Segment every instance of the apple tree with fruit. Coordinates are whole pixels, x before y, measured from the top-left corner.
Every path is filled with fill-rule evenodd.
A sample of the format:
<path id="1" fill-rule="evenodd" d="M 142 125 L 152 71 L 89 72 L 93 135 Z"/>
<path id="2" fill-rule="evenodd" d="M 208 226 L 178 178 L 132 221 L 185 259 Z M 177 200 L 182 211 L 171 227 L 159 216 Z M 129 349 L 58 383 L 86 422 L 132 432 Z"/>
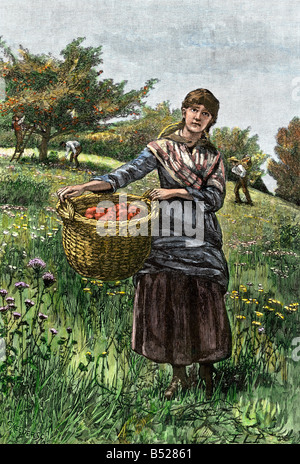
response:
<path id="1" fill-rule="evenodd" d="M 80 131 L 98 131 L 106 125 L 109 120 L 118 117 L 126 117 L 139 111 L 144 99 L 155 84 L 156 79 L 149 80 L 138 90 L 125 91 L 126 81 L 116 83 L 111 79 L 101 79 L 102 70 L 101 47 L 83 47 L 84 38 L 76 38 L 60 52 L 61 59 L 48 54 L 33 54 L 21 46 L 17 57 L 9 46 L 1 38 L 0 43 L 0 76 L 5 80 L 6 94 L 5 100 L 0 103 L 0 114 L 4 115 L 13 114 L 21 117 L 25 116 L 24 123 L 28 134 L 37 134 L 40 140 L 39 151 L 39 160 L 44 161 L 47 157 L 49 140 L 62 136 L 75 138 Z"/>

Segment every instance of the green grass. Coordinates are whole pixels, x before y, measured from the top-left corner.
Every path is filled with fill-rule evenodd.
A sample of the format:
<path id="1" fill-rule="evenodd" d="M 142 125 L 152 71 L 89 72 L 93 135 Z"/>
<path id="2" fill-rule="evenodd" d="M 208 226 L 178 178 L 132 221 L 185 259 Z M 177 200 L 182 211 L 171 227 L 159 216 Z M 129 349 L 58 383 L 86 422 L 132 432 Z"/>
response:
<path id="1" fill-rule="evenodd" d="M 12 167 L 7 156 L 0 157 L 0 174 L 44 183 L 48 188 L 48 200 L 41 206 L 32 203 L 20 204 L 17 194 L 0 207 L 0 288 L 4 288 L 15 298 L 17 310 L 24 314 L 24 299 L 36 299 L 40 311 L 49 316 L 46 321 L 32 323 L 34 311 L 25 314 L 30 330 L 11 319 L 10 335 L 13 345 L 11 365 L 0 363 L 0 443 L 167 443 L 271 443 L 299 443 L 300 419 L 297 406 L 299 365 L 292 357 L 294 339 L 299 336 L 299 286 L 299 208 L 275 197 L 250 189 L 255 205 L 251 207 L 234 203 L 233 184 L 228 182 L 226 201 L 218 216 L 223 231 L 225 252 L 230 268 L 230 282 L 226 302 L 234 337 L 233 358 L 217 365 L 217 388 L 211 401 L 205 400 L 203 385 L 198 381 L 197 369 L 189 369 L 195 384 L 190 390 L 171 401 L 164 400 L 163 393 L 171 377 L 169 365 L 157 365 L 132 352 L 130 346 L 134 289 L 131 280 L 107 283 L 79 276 L 68 265 L 61 243 L 62 222 L 54 210 L 57 199 L 55 192 L 61 186 L 87 181 L 94 172 L 107 172 L 121 164 L 113 160 L 82 154 L 80 171 L 73 169 L 57 160 L 51 164 L 39 165 L 28 158 Z M 42 279 L 38 282 L 26 264 L 34 257 L 40 257 L 57 281 L 43 292 Z M 127 187 L 126 191 L 138 194 L 158 184 L 156 173 Z M 31 356 L 30 362 L 20 364 L 20 342 Z M 14 290 L 14 283 L 24 281 L 30 285 L 20 294 Z M 53 337 L 49 328 L 55 328 L 58 333 Z M 7 325 L 1 312 L 2 329 Z M 71 336 L 66 330 L 72 328 Z M 0 151 L 9 155 L 9 150 Z"/>

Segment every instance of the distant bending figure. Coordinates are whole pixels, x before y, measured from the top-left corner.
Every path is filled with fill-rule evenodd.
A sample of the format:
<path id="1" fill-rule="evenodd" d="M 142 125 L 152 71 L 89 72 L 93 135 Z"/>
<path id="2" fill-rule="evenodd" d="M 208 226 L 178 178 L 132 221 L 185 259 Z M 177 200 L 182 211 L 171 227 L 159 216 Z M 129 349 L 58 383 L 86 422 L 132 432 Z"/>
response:
<path id="1" fill-rule="evenodd" d="M 82 150 L 82 148 L 79 142 L 77 141 L 69 141 L 67 142 L 61 142 L 61 144 L 60 145 L 66 149 L 65 156 L 66 160 L 67 159 L 70 151 L 71 151 L 70 158 L 70 163 L 72 163 L 74 158 L 75 166 L 77 169 L 79 166 L 78 157 Z"/>

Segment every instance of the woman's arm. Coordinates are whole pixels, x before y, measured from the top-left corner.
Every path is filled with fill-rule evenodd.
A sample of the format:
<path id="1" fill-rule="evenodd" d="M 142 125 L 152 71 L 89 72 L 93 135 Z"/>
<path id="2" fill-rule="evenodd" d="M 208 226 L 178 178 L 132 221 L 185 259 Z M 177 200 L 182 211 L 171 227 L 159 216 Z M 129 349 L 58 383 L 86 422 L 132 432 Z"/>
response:
<path id="1" fill-rule="evenodd" d="M 152 171 L 157 168 L 157 161 L 155 157 L 148 148 L 144 149 L 139 156 L 133 160 L 123 165 L 111 172 L 107 174 L 100 176 L 95 176 L 90 180 L 101 180 L 105 181 L 109 183 L 111 187 L 113 192 L 120 188 L 124 188 L 129 184 L 135 181 L 142 179 L 146 175 Z"/>
<path id="2" fill-rule="evenodd" d="M 189 200 L 193 200 L 193 198 L 190 194 L 185 188 L 172 189 L 156 188 L 158 189 L 153 189 L 151 193 L 149 194 L 149 198 L 152 200 L 166 200 L 172 198 L 177 197 Z"/>
<path id="3" fill-rule="evenodd" d="M 217 168 L 206 180 L 205 184 L 201 190 L 194 189 L 193 187 L 186 187 L 186 189 L 190 194 L 194 200 L 203 201 L 204 203 L 204 210 L 207 212 L 215 212 L 219 210 L 223 205 L 226 193 L 226 177 L 225 172 L 224 163 L 221 157 L 217 167 Z"/>
<path id="4" fill-rule="evenodd" d="M 81 195 L 87 191 L 93 192 L 108 191 L 112 189 L 110 183 L 100 180 L 92 180 L 92 181 L 82 184 L 75 185 L 71 186 L 67 186 L 62 188 L 57 191 L 57 194 L 60 200 L 63 201 L 67 198 L 77 197 Z"/>
<path id="5" fill-rule="evenodd" d="M 165 200 L 177 197 L 188 200 L 200 201 L 204 201 L 204 210 L 208 212 L 214 212 L 218 210 L 222 207 L 224 200 L 225 195 L 216 187 L 211 186 L 209 187 L 204 187 L 201 191 L 190 187 L 175 189 L 155 189 L 149 194 L 150 200 Z"/>
<path id="6" fill-rule="evenodd" d="M 150 172 L 154 170 L 157 166 L 156 158 L 154 156 L 147 148 L 135 159 L 125 164 L 108 174 L 93 177 L 89 182 L 82 184 L 64 187 L 58 190 L 57 194 L 61 201 L 63 201 L 67 198 L 70 198 L 81 195 L 87 191 L 94 192 L 109 191 L 114 192 L 118 189 L 124 187 L 130 183 L 140 179 Z"/>
<path id="7" fill-rule="evenodd" d="M 215 212 L 222 208 L 226 194 L 225 189 L 222 191 L 216 187 L 212 186 L 207 186 L 200 190 L 195 189 L 191 187 L 186 187 L 187 192 L 189 193 L 194 200 L 199 201 L 204 201 L 204 210 L 208 212 Z"/>

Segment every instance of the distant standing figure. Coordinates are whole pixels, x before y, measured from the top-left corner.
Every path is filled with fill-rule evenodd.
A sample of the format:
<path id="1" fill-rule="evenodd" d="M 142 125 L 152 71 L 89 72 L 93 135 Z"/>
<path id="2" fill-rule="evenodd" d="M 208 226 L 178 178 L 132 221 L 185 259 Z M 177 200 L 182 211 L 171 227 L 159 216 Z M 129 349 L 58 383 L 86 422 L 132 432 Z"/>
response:
<path id="1" fill-rule="evenodd" d="M 248 188 L 247 170 L 251 165 L 251 159 L 248 155 L 241 160 L 241 161 L 235 157 L 228 158 L 233 166 L 231 170 L 238 178 L 234 189 L 235 197 L 235 202 L 241 205 L 242 201 L 239 192 L 241 187 L 246 199 L 246 203 L 250 205 L 254 205 L 253 204 Z"/>
<path id="2" fill-rule="evenodd" d="M 70 141 L 66 142 L 61 142 L 61 144 L 60 145 L 64 147 L 66 149 L 65 156 L 66 160 L 68 156 L 71 149 L 70 162 L 71 163 L 72 163 L 74 158 L 75 166 L 77 169 L 79 166 L 78 157 L 82 150 L 82 148 L 79 142 L 77 141 Z"/>
<path id="3" fill-rule="evenodd" d="M 14 130 L 16 138 L 16 144 L 15 151 L 13 156 L 14 156 L 19 152 L 21 151 L 24 136 L 23 131 L 24 129 L 23 124 L 25 117 L 26 116 L 21 117 L 17 115 L 16 114 L 13 118 L 12 125 L 12 129 Z"/>

